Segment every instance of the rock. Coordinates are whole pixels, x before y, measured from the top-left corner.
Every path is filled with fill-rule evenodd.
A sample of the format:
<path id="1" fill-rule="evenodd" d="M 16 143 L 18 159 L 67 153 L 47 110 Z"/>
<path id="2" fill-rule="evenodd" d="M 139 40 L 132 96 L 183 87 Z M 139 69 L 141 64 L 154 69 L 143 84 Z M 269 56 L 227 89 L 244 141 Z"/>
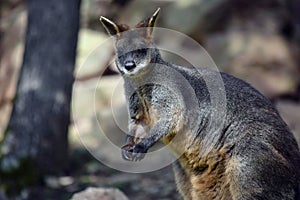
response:
<path id="1" fill-rule="evenodd" d="M 90 187 L 85 190 L 81 192 L 74 194 L 71 200 L 128 200 L 128 199 L 120 190 L 113 188 L 94 188 Z"/>

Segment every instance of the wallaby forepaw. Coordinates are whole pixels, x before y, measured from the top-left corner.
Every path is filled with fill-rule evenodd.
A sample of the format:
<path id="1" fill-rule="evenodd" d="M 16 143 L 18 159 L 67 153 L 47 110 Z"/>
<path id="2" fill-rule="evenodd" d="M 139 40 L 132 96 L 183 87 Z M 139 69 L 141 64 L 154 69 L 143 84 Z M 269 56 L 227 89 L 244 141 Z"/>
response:
<path id="1" fill-rule="evenodd" d="M 133 161 L 139 161 L 144 158 L 145 154 L 146 154 L 147 150 L 144 146 L 139 144 L 133 145 L 127 144 L 122 147 L 122 157 L 124 160 Z"/>

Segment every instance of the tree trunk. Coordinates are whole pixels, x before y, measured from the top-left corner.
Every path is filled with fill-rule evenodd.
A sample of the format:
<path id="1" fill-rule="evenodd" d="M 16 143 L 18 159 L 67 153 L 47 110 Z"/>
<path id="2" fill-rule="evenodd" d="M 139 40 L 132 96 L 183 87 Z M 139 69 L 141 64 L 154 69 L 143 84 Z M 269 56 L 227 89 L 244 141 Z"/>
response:
<path id="1" fill-rule="evenodd" d="M 70 120 L 70 104 L 73 80 L 73 73 L 76 53 L 77 39 L 79 24 L 79 16 L 80 0 L 27 0 L 28 14 L 28 22 L 24 56 L 18 84 L 17 92 L 11 117 L 4 139 L 1 145 L 0 176 L 0 181 L 2 185 L 6 181 L 17 183 L 26 183 L 26 177 L 32 180 L 36 177 L 46 174 L 59 174 L 67 164 L 68 144 L 67 137 L 68 127 Z"/>

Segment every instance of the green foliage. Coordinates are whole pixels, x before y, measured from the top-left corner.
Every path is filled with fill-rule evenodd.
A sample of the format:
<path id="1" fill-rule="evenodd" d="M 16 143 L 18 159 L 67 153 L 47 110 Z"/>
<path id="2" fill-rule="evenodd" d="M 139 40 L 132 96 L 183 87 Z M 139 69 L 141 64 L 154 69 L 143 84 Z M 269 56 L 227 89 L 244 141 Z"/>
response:
<path id="1" fill-rule="evenodd" d="M 12 167 L 8 169 L 2 167 L 5 159 L 5 157 L 1 157 L 0 160 L 0 178 L 1 176 L 0 188 L 3 189 L 8 196 L 13 196 L 17 195 L 25 188 L 31 186 L 36 183 L 38 182 L 39 178 L 38 173 L 35 169 L 35 166 L 33 162 L 30 158 L 22 158 L 18 160 L 18 162 L 17 166 Z"/>

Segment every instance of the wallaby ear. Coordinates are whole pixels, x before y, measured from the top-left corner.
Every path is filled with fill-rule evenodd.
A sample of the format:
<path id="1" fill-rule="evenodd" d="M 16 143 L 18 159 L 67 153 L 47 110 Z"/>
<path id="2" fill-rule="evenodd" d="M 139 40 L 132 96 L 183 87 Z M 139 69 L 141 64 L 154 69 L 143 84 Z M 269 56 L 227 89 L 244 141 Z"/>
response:
<path id="1" fill-rule="evenodd" d="M 110 20 L 102 16 L 100 17 L 100 21 L 105 29 L 106 29 L 107 33 L 111 36 L 118 36 L 119 38 L 121 31 L 117 24 L 116 24 Z"/>
<path id="2" fill-rule="evenodd" d="M 148 21 L 147 27 L 154 27 L 156 21 L 159 13 L 160 12 L 160 8 L 157 8 L 157 9 L 153 14 L 152 16 Z"/>
<path id="3" fill-rule="evenodd" d="M 141 28 L 146 27 L 147 29 L 146 37 L 147 35 L 147 37 L 151 37 L 153 30 L 154 25 L 155 27 L 155 23 L 157 19 L 158 15 L 160 11 L 160 8 L 158 8 L 153 14 L 150 18 L 147 19 L 142 21 L 136 25 L 136 28 Z"/>

